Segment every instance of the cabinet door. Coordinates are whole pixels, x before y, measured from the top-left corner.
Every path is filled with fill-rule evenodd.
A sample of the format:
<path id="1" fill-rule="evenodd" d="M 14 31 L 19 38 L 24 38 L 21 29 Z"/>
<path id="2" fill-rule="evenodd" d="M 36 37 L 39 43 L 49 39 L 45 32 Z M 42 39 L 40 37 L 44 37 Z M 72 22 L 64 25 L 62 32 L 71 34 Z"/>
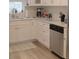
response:
<path id="1" fill-rule="evenodd" d="M 52 5 L 53 0 L 30 0 L 27 2 L 31 5 Z"/>
<path id="2" fill-rule="evenodd" d="M 20 41 L 24 41 L 27 40 L 25 41 L 34 39 L 34 30 L 33 26 L 34 28 L 33 23 L 32 21 L 28 21 L 26 22 L 24 23 L 26 24 L 21 24 L 16 27 L 18 27 L 17 31 L 18 29 L 17 35 L 18 33 L 18 40 Z"/>
<path id="3" fill-rule="evenodd" d="M 33 34 L 32 35 L 34 39 L 38 39 L 39 28 L 38 21 L 34 20 L 32 22 L 32 32 Z"/>
<path id="4" fill-rule="evenodd" d="M 41 4 L 41 0 L 35 0 L 35 4 Z"/>
<path id="5" fill-rule="evenodd" d="M 46 0 L 41 0 L 41 4 L 46 4 Z"/>
<path id="6" fill-rule="evenodd" d="M 8 42 L 13 43 L 17 40 L 17 35 L 16 26 L 14 25 L 10 25 L 9 28 L 9 39 L 10 41 Z"/>
<path id="7" fill-rule="evenodd" d="M 19 25 L 18 25 L 16 30 L 17 32 L 17 38 L 18 36 L 17 42 L 20 42 L 28 39 L 27 34 L 27 30 L 29 29 L 25 30 L 27 29 L 21 25 L 23 24 Z"/>
<path id="8" fill-rule="evenodd" d="M 53 5 L 58 6 L 68 6 L 68 0 L 53 0 Z"/>
<path id="9" fill-rule="evenodd" d="M 42 22 L 38 22 L 38 40 L 44 45 L 48 48 L 49 48 L 49 41 L 50 43 L 49 35 L 50 37 L 49 30 L 49 24 L 47 23 Z"/>
<path id="10" fill-rule="evenodd" d="M 28 1 L 28 3 L 31 5 L 40 4 L 43 3 L 41 2 L 45 0 L 29 0 Z"/>
<path id="11" fill-rule="evenodd" d="M 68 0 L 60 0 L 60 5 L 62 6 L 65 5 L 63 6 L 68 6 Z"/>
<path id="12" fill-rule="evenodd" d="M 53 5 L 58 6 L 60 6 L 60 0 L 53 0 Z"/>
<path id="13" fill-rule="evenodd" d="M 28 0 L 28 4 L 31 5 L 35 4 L 35 0 Z"/>
<path id="14" fill-rule="evenodd" d="M 52 5 L 53 4 L 53 0 L 47 0 L 44 2 L 48 5 Z"/>
<path id="15" fill-rule="evenodd" d="M 17 21 L 16 24 L 14 21 L 11 26 L 10 24 L 10 42 L 12 42 L 12 43 L 25 41 L 35 39 L 35 34 L 34 27 L 35 29 L 34 25 L 32 21 Z"/>
<path id="16" fill-rule="evenodd" d="M 41 0 L 41 4 L 48 5 L 52 5 L 52 2 L 54 1 L 50 0 Z"/>

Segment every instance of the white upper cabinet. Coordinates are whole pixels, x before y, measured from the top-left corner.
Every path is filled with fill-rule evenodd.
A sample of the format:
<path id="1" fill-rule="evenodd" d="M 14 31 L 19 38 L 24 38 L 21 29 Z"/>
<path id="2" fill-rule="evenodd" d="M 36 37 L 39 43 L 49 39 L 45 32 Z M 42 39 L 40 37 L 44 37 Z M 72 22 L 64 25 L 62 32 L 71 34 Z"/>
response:
<path id="1" fill-rule="evenodd" d="M 28 0 L 28 4 L 30 5 L 34 5 L 35 4 L 35 0 Z"/>
<path id="2" fill-rule="evenodd" d="M 41 4 L 41 0 L 35 0 L 36 5 L 37 4 Z"/>
<path id="3" fill-rule="evenodd" d="M 30 6 L 67 6 L 68 4 L 68 0 L 28 0 L 29 7 Z"/>
<path id="4" fill-rule="evenodd" d="M 67 6 L 68 6 L 68 0 L 61 0 L 61 1 L 60 5 L 64 6 L 62 5 Z"/>
<path id="5" fill-rule="evenodd" d="M 68 0 L 53 0 L 53 3 L 51 3 L 55 6 L 68 6 Z"/>
<path id="6" fill-rule="evenodd" d="M 41 4 L 50 5 L 52 5 L 53 1 L 54 0 L 41 0 Z"/>
<path id="7" fill-rule="evenodd" d="M 45 0 L 46 4 L 51 5 L 52 5 L 53 1 L 54 0 Z"/>
<path id="8" fill-rule="evenodd" d="M 52 0 L 28 0 L 29 5 L 32 6 L 43 6 L 52 5 L 52 2 L 51 4 Z"/>

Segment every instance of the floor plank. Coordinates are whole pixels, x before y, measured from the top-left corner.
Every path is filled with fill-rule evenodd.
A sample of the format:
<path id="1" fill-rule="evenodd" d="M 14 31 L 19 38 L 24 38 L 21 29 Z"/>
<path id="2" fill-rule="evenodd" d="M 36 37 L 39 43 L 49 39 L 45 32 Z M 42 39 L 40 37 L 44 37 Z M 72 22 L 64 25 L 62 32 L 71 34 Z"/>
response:
<path id="1" fill-rule="evenodd" d="M 38 43 L 35 43 L 34 41 L 34 43 L 37 47 L 31 49 L 19 51 L 14 52 L 10 52 L 10 59 L 60 59 L 49 51 L 49 50 Z M 20 44 L 21 44 L 21 43 L 20 42 Z"/>

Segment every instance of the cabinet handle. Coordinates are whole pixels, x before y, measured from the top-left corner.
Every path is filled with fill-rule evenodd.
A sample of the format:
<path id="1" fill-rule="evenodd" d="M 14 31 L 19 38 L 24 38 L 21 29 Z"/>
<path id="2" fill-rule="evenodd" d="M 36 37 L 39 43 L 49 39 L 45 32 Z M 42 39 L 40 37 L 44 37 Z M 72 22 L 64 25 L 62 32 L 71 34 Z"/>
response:
<path id="1" fill-rule="evenodd" d="M 44 26 L 44 23 L 43 24 Z"/>
<path id="2" fill-rule="evenodd" d="M 20 28 L 16 28 L 14 29 L 18 29 Z"/>
<path id="3" fill-rule="evenodd" d="M 44 30 L 43 32 L 45 32 Z"/>

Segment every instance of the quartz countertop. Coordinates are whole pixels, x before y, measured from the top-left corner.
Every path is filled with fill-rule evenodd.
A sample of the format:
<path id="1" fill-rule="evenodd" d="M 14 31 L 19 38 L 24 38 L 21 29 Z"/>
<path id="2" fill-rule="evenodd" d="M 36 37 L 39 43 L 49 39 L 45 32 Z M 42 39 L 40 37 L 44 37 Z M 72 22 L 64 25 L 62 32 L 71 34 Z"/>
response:
<path id="1" fill-rule="evenodd" d="M 49 24 L 53 24 L 63 27 L 67 27 L 67 24 L 63 22 L 55 20 L 49 20 L 49 18 L 19 18 L 17 19 L 10 19 L 10 22 L 19 21 L 24 21 L 31 20 L 38 21 L 45 22 Z"/>
<path id="2" fill-rule="evenodd" d="M 63 22 L 57 21 L 46 21 L 50 24 L 54 24 L 62 27 L 67 27 L 67 24 Z"/>

